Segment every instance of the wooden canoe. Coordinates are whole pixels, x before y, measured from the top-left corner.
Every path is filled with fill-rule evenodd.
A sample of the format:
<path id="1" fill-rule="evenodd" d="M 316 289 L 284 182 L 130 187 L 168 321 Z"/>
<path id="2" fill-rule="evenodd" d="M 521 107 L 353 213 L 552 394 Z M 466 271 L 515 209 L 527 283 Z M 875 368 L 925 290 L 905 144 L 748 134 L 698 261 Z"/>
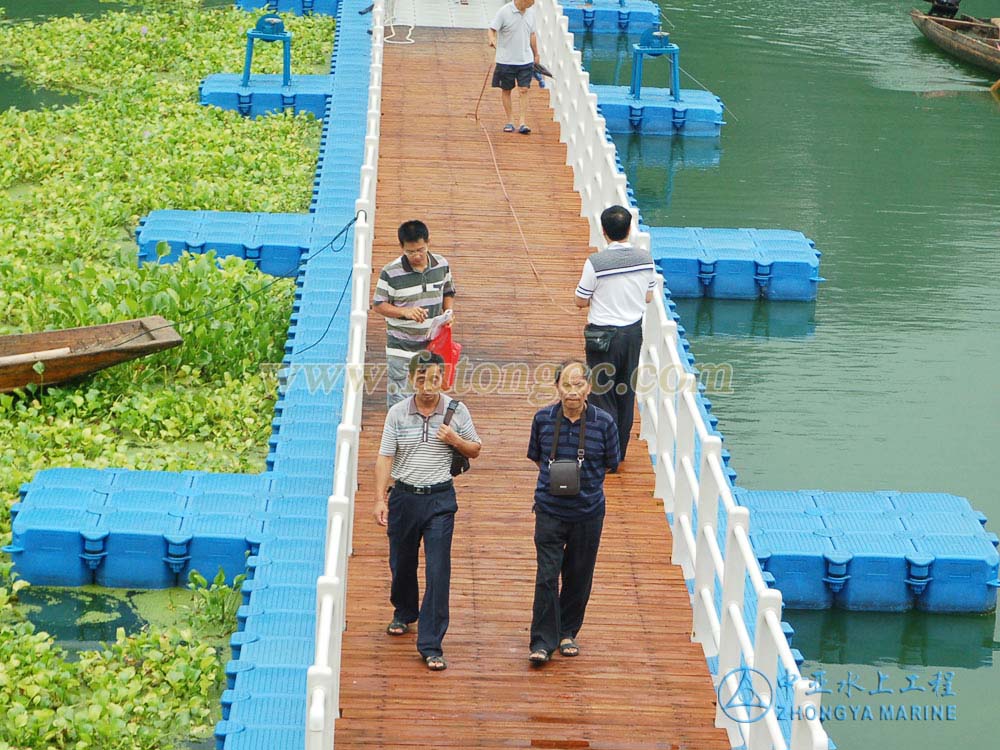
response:
<path id="1" fill-rule="evenodd" d="M 952 19 L 928 15 L 914 9 L 910 13 L 912 21 L 926 38 L 941 49 L 959 59 L 989 71 L 1000 76 L 1000 19 L 983 19 L 965 15 Z"/>
<path id="2" fill-rule="evenodd" d="M 33 383 L 48 385 L 68 381 L 108 367 L 179 345 L 182 341 L 170 322 L 158 315 L 109 324 L 36 333 L 0 336 L 0 392 L 7 392 Z M 36 372 L 35 365 L 40 362 L 45 366 L 42 373 Z"/>

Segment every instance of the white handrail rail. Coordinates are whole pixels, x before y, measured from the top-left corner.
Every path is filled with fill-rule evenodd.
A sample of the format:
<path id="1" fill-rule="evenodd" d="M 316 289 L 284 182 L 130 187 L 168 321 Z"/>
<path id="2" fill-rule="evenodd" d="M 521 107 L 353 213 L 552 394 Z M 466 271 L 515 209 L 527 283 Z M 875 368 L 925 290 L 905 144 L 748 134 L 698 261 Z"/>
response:
<path id="1" fill-rule="evenodd" d="M 722 458 L 721 443 L 700 412 L 696 376 L 686 370 L 676 324 L 663 306 L 662 279 L 646 313 L 637 394 L 642 419 L 641 434 L 655 460 L 655 496 L 663 499 L 666 514 L 672 515 L 673 560 L 695 584 L 691 597 L 694 619 L 693 639 L 701 644 L 706 657 L 719 656 L 716 688 L 735 687 L 726 675 L 736 669 L 752 668 L 764 676 L 773 703 L 788 694 L 783 685 L 793 686 L 791 705 L 775 706 L 793 717 L 790 746 L 784 737 L 776 709 L 757 721 L 735 721 L 719 709 L 716 724 L 727 729 L 733 747 L 746 744 L 747 750 L 826 750 L 829 740 L 819 721 L 819 697 L 800 675 L 781 625 L 781 592 L 767 587 L 749 541 L 750 513 L 733 500 Z M 536 0 L 538 45 L 543 64 L 555 73 L 548 91 L 555 118 L 560 125 L 560 141 L 566 144 L 567 162 L 574 170 L 574 188 L 581 194 L 581 215 L 589 220 L 591 244 L 601 248 L 604 243 L 599 222 L 600 211 L 613 204 L 628 206 L 627 179 L 618 171 L 614 146 L 606 136 L 606 126 L 568 29 L 568 22 L 557 0 Z M 650 249 L 651 238 L 633 222 L 632 244 Z M 749 622 L 748 604 L 756 606 L 757 616 Z"/>
<path id="2" fill-rule="evenodd" d="M 347 358 L 343 383 L 342 419 L 337 429 L 333 492 L 328 501 L 326 547 L 323 573 L 317 581 L 315 647 L 315 658 L 307 673 L 307 697 L 305 750 L 331 750 L 334 746 L 335 722 L 339 717 L 339 697 L 342 635 L 345 627 L 347 562 L 352 550 L 353 524 L 363 397 L 368 303 L 371 281 L 372 248 L 375 213 L 381 108 L 383 44 L 384 0 L 376 0 L 372 12 L 372 49 L 363 161 L 360 171 L 360 186 L 355 208 L 351 302 Z"/>

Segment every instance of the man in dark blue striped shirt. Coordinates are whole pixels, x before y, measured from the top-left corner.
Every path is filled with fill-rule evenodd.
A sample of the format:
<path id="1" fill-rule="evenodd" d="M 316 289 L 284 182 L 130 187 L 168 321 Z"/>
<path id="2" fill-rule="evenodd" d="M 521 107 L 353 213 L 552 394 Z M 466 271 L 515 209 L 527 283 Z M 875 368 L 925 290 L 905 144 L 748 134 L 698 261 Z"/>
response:
<path id="1" fill-rule="evenodd" d="M 555 379 L 559 402 L 538 411 L 533 421 L 527 457 L 540 467 L 534 496 L 535 534 L 537 565 L 529 659 L 535 665 L 546 663 L 557 648 L 562 656 L 578 656 L 579 649 L 575 639 L 582 625 L 590 594 L 605 512 L 604 480 L 606 471 L 615 471 L 619 462 L 618 430 L 611 415 L 586 401 L 591 389 L 589 367 L 579 360 L 569 360 L 556 369 Z M 550 490 L 550 465 L 557 420 L 561 423 L 555 459 L 577 460 L 581 426 L 585 424 L 584 456 L 579 468 L 579 492 L 574 495 L 554 495 Z"/>

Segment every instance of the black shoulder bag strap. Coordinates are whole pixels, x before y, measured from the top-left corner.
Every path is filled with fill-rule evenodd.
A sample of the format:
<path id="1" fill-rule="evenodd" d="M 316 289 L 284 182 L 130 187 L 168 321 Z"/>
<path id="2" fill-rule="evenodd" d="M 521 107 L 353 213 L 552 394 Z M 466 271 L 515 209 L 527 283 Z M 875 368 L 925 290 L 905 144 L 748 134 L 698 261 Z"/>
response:
<path id="1" fill-rule="evenodd" d="M 451 476 L 457 476 L 467 471 L 472 467 L 470 461 L 466 456 L 452 446 L 452 461 L 450 469 Z M 447 407 L 443 421 L 443 425 L 449 425 L 457 409 L 462 403 L 456 399 L 451 399 Z"/>
<path id="2" fill-rule="evenodd" d="M 585 435 L 587 412 L 589 405 L 585 403 L 583 412 L 581 416 L 581 422 L 577 455 L 578 466 L 582 467 L 585 455 Z M 563 415 L 561 404 L 557 409 L 555 430 L 553 440 L 549 461 L 550 466 L 556 459 L 556 457 L 560 434 Z"/>
<path id="3" fill-rule="evenodd" d="M 455 399 L 452 399 L 447 407 L 443 421 L 443 425 L 449 425 L 457 409 L 461 402 Z"/>

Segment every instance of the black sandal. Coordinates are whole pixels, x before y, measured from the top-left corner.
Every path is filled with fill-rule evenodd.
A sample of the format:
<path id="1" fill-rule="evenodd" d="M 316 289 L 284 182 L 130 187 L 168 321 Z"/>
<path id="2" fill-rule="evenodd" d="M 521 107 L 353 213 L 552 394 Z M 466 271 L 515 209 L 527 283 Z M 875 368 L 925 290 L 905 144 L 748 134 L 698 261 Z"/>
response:
<path id="1" fill-rule="evenodd" d="M 564 657 L 575 657 L 579 655 L 580 651 L 578 644 L 571 638 L 565 639 L 559 644 L 559 652 Z"/>
<path id="2" fill-rule="evenodd" d="M 532 665 L 539 666 L 548 662 L 551 657 L 551 653 L 545 649 L 535 649 L 530 653 L 528 658 Z"/>
<path id="3" fill-rule="evenodd" d="M 391 636 L 401 636 L 407 634 L 409 631 L 409 625 L 395 618 L 394 617 L 386 629 L 386 633 Z"/>
<path id="4" fill-rule="evenodd" d="M 434 671 L 444 671 L 447 667 L 447 663 L 443 655 L 434 655 L 425 657 L 425 662 L 429 670 Z"/>

